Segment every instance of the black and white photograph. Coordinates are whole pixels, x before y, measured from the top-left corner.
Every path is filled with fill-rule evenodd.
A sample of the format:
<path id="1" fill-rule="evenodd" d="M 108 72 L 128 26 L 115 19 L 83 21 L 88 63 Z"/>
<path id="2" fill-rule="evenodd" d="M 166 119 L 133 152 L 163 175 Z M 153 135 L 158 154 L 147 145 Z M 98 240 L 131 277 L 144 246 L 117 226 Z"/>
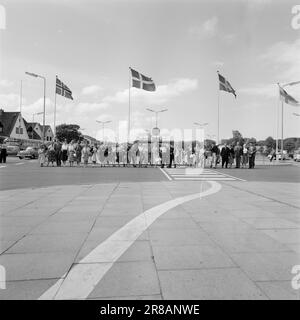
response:
<path id="1" fill-rule="evenodd" d="M 210 300 L 300 300 L 300 3 L 292 0 L 0 0 L 0 303 L 9 300 L 57 300 L 96 301 L 96 318 L 121 319 L 147 315 L 160 318 L 201 313 L 201 303 Z"/>

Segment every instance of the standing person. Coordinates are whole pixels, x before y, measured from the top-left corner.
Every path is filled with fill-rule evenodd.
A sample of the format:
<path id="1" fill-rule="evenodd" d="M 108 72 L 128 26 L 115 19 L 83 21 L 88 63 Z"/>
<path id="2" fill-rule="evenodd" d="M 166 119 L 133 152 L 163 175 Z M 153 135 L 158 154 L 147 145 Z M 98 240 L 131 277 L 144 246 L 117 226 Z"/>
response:
<path id="1" fill-rule="evenodd" d="M 254 143 L 250 143 L 249 150 L 248 149 L 249 157 L 249 169 L 254 169 L 255 165 L 255 159 L 256 149 L 255 145 L 252 144 Z"/>
<path id="2" fill-rule="evenodd" d="M 272 149 L 271 153 L 270 162 L 271 162 L 274 160 L 272 159 L 276 159 L 276 150 L 274 149 Z"/>
<path id="3" fill-rule="evenodd" d="M 220 152 L 218 147 L 214 141 L 212 144 L 212 150 L 211 148 L 212 156 L 212 168 L 216 169 L 217 164 L 217 160 Z"/>
<path id="4" fill-rule="evenodd" d="M 240 168 L 241 157 L 243 154 L 243 148 L 241 147 L 239 142 L 237 142 L 237 144 L 234 148 L 234 153 L 236 164 L 236 168 Z"/>
<path id="5" fill-rule="evenodd" d="M 97 144 L 96 144 L 92 147 L 93 149 L 91 160 L 94 167 L 95 166 L 97 161 L 97 157 L 96 157 L 98 149 L 97 146 Z"/>
<path id="6" fill-rule="evenodd" d="M 246 168 L 248 161 L 248 149 L 246 144 L 243 144 L 242 153 L 242 168 Z"/>
<path id="7" fill-rule="evenodd" d="M 84 145 L 81 151 L 84 164 L 84 167 L 87 167 L 88 163 L 88 161 L 90 153 L 90 148 L 88 146 L 87 141 L 84 141 Z"/>
<path id="8" fill-rule="evenodd" d="M 221 151 L 222 163 L 222 168 L 224 168 L 224 164 L 226 169 L 228 167 L 228 163 L 229 159 L 230 150 L 227 144 L 225 144 Z"/>
<path id="9" fill-rule="evenodd" d="M 168 168 L 172 168 L 172 164 L 174 163 L 174 168 L 176 168 L 176 163 L 174 161 L 175 157 L 174 156 L 174 141 L 171 141 L 170 144 L 170 157 L 169 164 Z"/>
<path id="10" fill-rule="evenodd" d="M 76 145 L 75 146 L 75 150 L 76 158 L 77 166 L 79 167 L 81 162 L 82 152 L 82 147 L 80 143 L 80 141 L 77 141 Z"/>
<path id="11" fill-rule="evenodd" d="M 63 166 L 66 166 L 66 162 L 68 158 L 68 146 L 67 139 L 64 139 L 61 150 L 62 150 L 62 158 Z"/>
<path id="12" fill-rule="evenodd" d="M 57 167 L 60 167 L 61 165 L 61 154 L 62 150 L 61 152 L 62 145 L 58 139 L 55 139 L 54 147 L 55 153 L 56 163 Z"/>
<path id="13" fill-rule="evenodd" d="M 233 145 L 230 145 L 229 150 L 229 159 L 228 157 L 229 168 L 232 168 L 232 166 L 234 162 L 234 149 Z"/>
<path id="14" fill-rule="evenodd" d="M 39 163 L 42 168 L 46 162 L 46 146 L 42 144 L 39 149 L 38 151 L 39 157 Z"/>
<path id="15" fill-rule="evenodd" d="M 5 144 L 2 144 L 2 147 L 0 144 L 0 163 L 6 163 L 7 153 L 7 149 Z"/>
<path id="16" fill-rule="evenodd" d="M 54 163 L 56 160 L 56 155 L 55 151 L 54 142 L 53 142 L 49 145 L 48 150 L 48 164 L 51 163 L 52 165 L 52 167 L 54 167 Z"/>
<path id="17" fill-rule="evenodd" d="M 72 167 L 74 163 L 74 162 L 76 159 L 76 155 L 75 151 L 74 140 L 72 140 L 69 145 L 68 148 L 68 158 L 70 167 Z"/>

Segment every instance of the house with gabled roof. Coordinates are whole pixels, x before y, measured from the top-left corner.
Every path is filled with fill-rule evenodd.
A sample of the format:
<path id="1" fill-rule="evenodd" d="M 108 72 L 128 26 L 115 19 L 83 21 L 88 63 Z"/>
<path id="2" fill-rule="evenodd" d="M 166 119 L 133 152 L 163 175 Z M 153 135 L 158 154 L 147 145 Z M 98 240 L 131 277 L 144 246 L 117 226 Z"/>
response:
<path id="1" fill-rule="evenodd" d="M 45 141 L 53 141 L 54 139 L 54 134 L 50 125 L 45 125 Z M 40 125 L 42 131 L 43 133 L 43 125 Z"/>
<path id="2" fill-rule="evenodd" d="M 0 109 L 0 137 L 7 138 L 25 139 L 29 139 L 25 122 L 20 112 L 6 112 L 2 109 Z"/>
<path id="3" fill-rule="evenodd" d="M 40 124 L 36 122 L 27 122 L 24 118 L 24 120 L 26 127 L 29 138 L 29 139 L 38 140 L 42 140 L 42 129 Z"/>

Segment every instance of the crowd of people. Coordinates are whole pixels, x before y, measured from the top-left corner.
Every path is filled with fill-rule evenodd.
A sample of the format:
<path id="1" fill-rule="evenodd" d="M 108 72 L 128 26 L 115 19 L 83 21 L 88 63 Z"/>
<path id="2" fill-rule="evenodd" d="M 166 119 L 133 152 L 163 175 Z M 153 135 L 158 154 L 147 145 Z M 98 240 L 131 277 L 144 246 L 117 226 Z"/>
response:
<path id="1" fill-rule="evenodd" d="M 185 166 L 215 168 L 219 166 L 223 168 L 232 168 L 235 164 L 235 168 L 254 168 L 255 164 L 256 147 L 252 142 L 242 145 L 238 142 L 235 144 L 221 146 L 214 143 L 207 145 L 199 143 L 192 144 L 187 142 L 182 148 L 182 142 L 178 143 L 162 142 L 150 145 L 146 142 L 135 141 L 131 146 L 126 144 L 100 143 L 89 144 L 87 140 L 81 141 L 72 140 L 69 144 L 66 139 L 62 142 L 56 140 L 47 145 L 44 144 L 39 147 L 39 162 L 40 166 L 82 166 L 87 167 L 89 164 L 101 166 L 125 166 L 142 167 L 155 166 L 168 167 Z"/>

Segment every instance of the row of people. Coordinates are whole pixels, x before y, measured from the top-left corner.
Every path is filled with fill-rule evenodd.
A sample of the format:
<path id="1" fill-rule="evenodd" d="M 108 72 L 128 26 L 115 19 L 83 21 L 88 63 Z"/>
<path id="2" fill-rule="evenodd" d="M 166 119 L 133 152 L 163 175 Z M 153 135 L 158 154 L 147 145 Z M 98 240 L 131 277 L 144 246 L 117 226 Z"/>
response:
<path id="1" fill-rule="evenodd" d="M 42 145 L 39 150 L 39 161 L 41 166 L 46 164 L 54 166 L 54 162 L 58 166 L 75 165 L 80 166 L 82 162 L 86 167 L 88 163 L 97 164 L 101 166 L 110 165 L 121 165 L 146 166 L 150 165 L 168 167 L 179 165 L 199 167 L 207 167 L 216 168 L 219 163 L 226 168 L 231 168 L 235 161 L 236 168 L 245 168 L 249 162 L 249 168 L 254 168 L 254 164 L 256 149 L 252 143 L 241 146 L 238 142 L 235 147 L 226 145 L 221 148 L 218 145 L 206 146 L 197 143 L 194 150 L 190 144 L 184 149 L 179 147 L 177 144 L 164 143 L 151 145 L 151 151 L 147 143 L 135 143 L 129 147 L 125 144 L 116 145 L 103 143 L 99 144 L 89 145 L 87 141 L 80 142 L 76 141 L 67 142 L 66 140 L 62 143 L 56 140 L 49 145 Z"/>

